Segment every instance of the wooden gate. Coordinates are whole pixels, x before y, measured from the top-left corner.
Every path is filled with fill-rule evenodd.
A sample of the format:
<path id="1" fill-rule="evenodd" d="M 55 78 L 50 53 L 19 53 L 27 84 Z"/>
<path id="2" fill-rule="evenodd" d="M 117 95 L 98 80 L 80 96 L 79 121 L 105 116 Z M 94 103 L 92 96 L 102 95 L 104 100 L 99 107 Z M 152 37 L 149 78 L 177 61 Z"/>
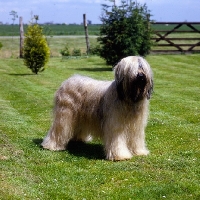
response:
<path id="1" fill-rule="evenodd" d="M 154 22 L 156 23 L 151 23 L 151 25 L 154 31 L 154 35 L 152 39 L 155 45 L 152 49 L 151 53 L 199 53 L 200 51 L 200 22 Z"/>

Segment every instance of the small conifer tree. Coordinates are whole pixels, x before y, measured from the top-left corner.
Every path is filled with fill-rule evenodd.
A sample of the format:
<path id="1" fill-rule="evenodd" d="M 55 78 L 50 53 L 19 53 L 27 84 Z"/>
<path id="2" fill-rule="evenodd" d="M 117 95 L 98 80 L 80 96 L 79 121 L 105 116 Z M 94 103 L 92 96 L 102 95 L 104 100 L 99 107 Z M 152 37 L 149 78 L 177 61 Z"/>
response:
<path id="1" fill-rule="evenodd" d="M 43 34 L 43 32 L 42 27 L 37 24 L 32 24 L 28 26 L 27 33 L 25 34 L 24 47 L 24 51 L 23 49 L 24 54 L 23 56 L 24 60 L 24 64 L 29 68 L 30 68 L 33 73 L 38 74 L 38 72 L 44 71 L 45 67 L 45 65 L 48 61 L 50 56 L 50 50 L 48 46 L 47 42 Z"/>

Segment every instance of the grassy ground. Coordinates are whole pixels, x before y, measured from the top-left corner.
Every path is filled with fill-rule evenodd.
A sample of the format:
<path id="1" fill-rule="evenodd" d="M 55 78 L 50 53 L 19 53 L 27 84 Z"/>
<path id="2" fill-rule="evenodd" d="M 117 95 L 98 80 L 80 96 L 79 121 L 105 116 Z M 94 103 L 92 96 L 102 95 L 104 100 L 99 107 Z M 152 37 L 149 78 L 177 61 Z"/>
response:
<path id="1" fill-rule="evenodd" d="M 59 86 L 61 82 L 73 74 L 82 74 L 98 79 L 109 80 L 113 79 L 113 73 L 103 60 L 97 57 L 91 57 L 86 59 L 61 61 L 61 57 L 51 58 L 47 70 L 38 75 L 34 75 L 25 67 L 21 59 L 0 59 L 0 150 L 0 199 L 60 199 L 88 199 L 114 199 L 144 199 L 153 200 L 157 199 L 184 200 L 196 200 L 200 199 L 200 115 L 200 55 L 180 55 L 150 56 L 146 58 L 153 68 L 154 74 L 155 90 L 150 105 L 150 116 L 146 134 L 147 145 L 151 153 L 147 158 L 142 156 L 134 157 L 130 161 L 116 162 L 105 161 L 102 145 L 98 140 L 88 144 L 71 143 L 67 151 L 59 152 L 53 152 L 40 148 L 40 143 L 50 127 L 54 93 Z"/>
<path id="2" fill-rule="evenodd" d="M 82 53 L 86 53 L 86 44 L 85 37 L 83 36 L 54 36 L 52 37 L 48 37 L 47 40 L 51 51 L 51 55 L 52 57 L 56 57 L 61 56 L 60 51 L 60 50 L 64 49 L 64 48 L 67 43 L 69 47 L 71 52 L 74 48 L 78 49 L 77 48 L 81 50 Z M 19 57 L 19 47 L 20 41 L 19 37 L 10 37 L 6 36 L 4 37 L 0 37 L 0 41 L 3 45 L 2 49 L 0 51 L 0 58 L 15 58 Z M 90 36 L 89 38 L 91 47 L 96 45 L 95 44 L 97 43 L 96 38 L 96 36 Z"/>
<path id="3" fill-rule="evenodd" d="M 54 36 L 52 37 L 47 37 L 48 42 L 51 50 L 51 56 L 55 57 L 60 56 L 61 56 L 60 51 L 60 50 L 64 48 L 67 43 L 70 48 L 71 53 L 72 52 L 74 48 L 79 49 L 80 49 L 82 53 L 86 53 L 86 44 L 85 37 L 83 36 Z M 10 37 L 6 36 L 1 37 L 0 35 L 0 41 L 3 45 L 3 47 L 0 51 L 0 58 L 17 58 L 19 55 L 19 47 L 20 41 L 19 37 Z M 177 38 L 198 38 L 200 34 L 191 34 L 184 33 L 180 34 L 170 34 L 170 38 L 176 37 Z M 198 40 L 188 40 L 190 41 L 184 40 L 173 40 L 174 43 L 179 44 L 195 44 L 199 42 Z M 177 48 L 171 46 L 169 47 L 152 46 L 152 50 L 177 50 Z M 91 35 L 89 37 L 90 47 L 95 47 L 97 43 L 97 36 Z M 159 44 L 169 44 L 165 41 L 159 41 Z M 181 48 L 188 51 L 189 46 L 185 46 Z M 200 46 L 196 46 L 193 50 L 200 50 Z"/>

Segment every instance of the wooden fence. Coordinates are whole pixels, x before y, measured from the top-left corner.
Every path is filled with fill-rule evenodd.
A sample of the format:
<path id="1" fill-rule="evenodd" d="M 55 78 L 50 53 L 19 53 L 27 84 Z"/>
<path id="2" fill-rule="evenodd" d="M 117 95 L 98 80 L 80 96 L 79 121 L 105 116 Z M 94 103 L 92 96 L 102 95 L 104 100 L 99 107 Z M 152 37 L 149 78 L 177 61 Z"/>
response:
<path id="1" fill-rule="evenodd" d="M 199 53 L 200 51 L 200 22 L 156 22 L 151 24 L 155 33 L 152 39 L 155 45 L 154 46 L 152 50 L 152 53 Z"/>

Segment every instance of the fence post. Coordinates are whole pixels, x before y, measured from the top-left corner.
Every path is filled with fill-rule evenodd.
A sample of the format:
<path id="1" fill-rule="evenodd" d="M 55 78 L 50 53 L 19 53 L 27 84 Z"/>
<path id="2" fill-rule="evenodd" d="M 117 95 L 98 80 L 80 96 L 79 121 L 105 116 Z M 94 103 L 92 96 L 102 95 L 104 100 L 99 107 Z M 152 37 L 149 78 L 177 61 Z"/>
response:
<path id="1" fill-rule="evenodd" d="M 23 51 L 24 41 L 24 37 L 23 22 L 23 18 L 21 17 L 19 18 L 20 32 L 20 53 L 19 57 L 22 58 L 23 58 Z"/>
<path id="2" fill-rule="evenodd" d="M 151 25 L 150 22 L 150 14 L 147 14 L 147 18 L 148 28 L 149 31 Z"/>
<path id="3" fill-rule="evenodd" d="M 86 18 L 86 14 L 83 14 L 83 22 L 85 33 L 86 44 L 87 52 L 87 56 L 89 53 L 90 47 L 88 33 L 87 23 Z"/>

